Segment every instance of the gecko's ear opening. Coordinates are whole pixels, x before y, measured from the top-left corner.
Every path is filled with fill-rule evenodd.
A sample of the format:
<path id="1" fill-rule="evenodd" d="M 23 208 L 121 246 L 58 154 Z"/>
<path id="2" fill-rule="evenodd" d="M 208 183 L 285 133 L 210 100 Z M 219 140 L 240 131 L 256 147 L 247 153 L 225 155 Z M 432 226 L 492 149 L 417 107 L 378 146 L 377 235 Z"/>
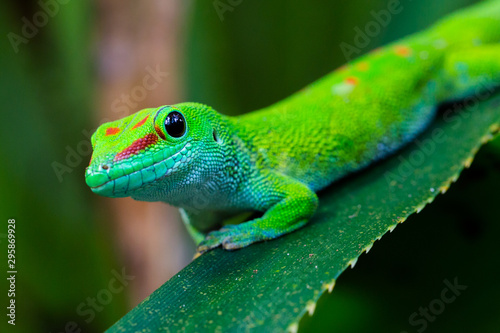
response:
<path id="1" fill-rule="evenodd" d="M 213 129 L 213 137 L 214 141 L 220 144 L 221 142 L 217 132 L 216 129 Z"/>

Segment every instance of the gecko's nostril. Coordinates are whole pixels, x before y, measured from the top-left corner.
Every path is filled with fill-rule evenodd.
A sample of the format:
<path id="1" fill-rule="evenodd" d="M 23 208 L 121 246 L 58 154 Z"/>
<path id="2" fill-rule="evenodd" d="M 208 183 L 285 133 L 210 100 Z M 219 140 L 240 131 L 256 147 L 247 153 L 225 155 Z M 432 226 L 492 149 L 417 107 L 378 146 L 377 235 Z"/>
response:
<path id="1" fill-rule="evenodd" d="M 102 166 L 103 171 L 104 170 L 108 170 L 109 168 L 109 166 L 105 164 L 103 165 Z"/>

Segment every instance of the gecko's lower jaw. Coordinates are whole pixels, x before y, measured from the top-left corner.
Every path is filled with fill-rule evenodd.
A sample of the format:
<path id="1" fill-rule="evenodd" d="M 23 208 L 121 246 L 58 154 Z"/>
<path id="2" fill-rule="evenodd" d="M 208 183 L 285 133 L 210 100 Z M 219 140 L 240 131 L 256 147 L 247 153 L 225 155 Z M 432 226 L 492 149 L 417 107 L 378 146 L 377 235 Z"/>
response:
<path id="1" fill-rule="evenodd" d="M 107 197 L 123 197 L 127 196 L 125 192 L 121 194 L 114 190 L 116 185 L 122 183 L 120 180 L 121 177 L 115 180 L 110 179 L 108 174 L 103 172 L 93 172 L 89 167 L 86 171 L 86 175 L 85 179 L 87 184 L 91 189 L 95 193 Z"/>
<path id="2" fill-rule="evenodd" d="M 110 182 L 100 186 L 95 187 L 91 187 L 91 190 L 95 193 L 102 196 L 115 198 L 118 197 L 127 197 L 126 193 L 122 193 L 122 195 L 119 194 L 114 192 L 114 182 L 112 181 Z"/>
<path id="3" fill-rule="evenodd" d="M 190 150 L 191 144 L 187 143 L 178 151 L 171 156 L 171 150 L 162 151 L 160 155 L 148 160 L 150 161 L 127 162 L 117 165 L 109 162 L 98 165 L 89 166 L 86 171 L 86 182 L 93 192 L 100 195 L 108 197 L 125 197 L 130 196 L 133 191 L 139 189 L 145 185 L 155 182 L 162 178 L 167 176 L 176 171 L 184 164 L 190 163 L 193 155 Z"/>
<path id="4" fill-rule="evenodd" d="M 98 171 L 94 172 L 91 170 L 87 169 L 86 178 L 86 182 L 93 192 L 103 196 L 116 198 L 121 197 L 126 197 L 132 195 L 134 191 L 139 189 L 146 185 L 156 182 L 163 178 L 168 176 L 177 170 L 181 163 L 171 164 L 169 160 L 166 160 L 128 174 L 120 176 L 115 179 L 110 179 L 109 174 Z"/>
<path id="5" fill-rule="evenodd" d="M 162 162 L 121 176 L 115 179 L 111 179 L 108 173 L 98 171 L 94 172 L 88 169 L 86 175 L 86 182 L 93 192 L 100 195 L 113 198 L 130 196 L 133 191 L 139 189 L 145 185 L 156 181 L 170 174 L 173 170 L 168 168 L 166 163 Z"/>

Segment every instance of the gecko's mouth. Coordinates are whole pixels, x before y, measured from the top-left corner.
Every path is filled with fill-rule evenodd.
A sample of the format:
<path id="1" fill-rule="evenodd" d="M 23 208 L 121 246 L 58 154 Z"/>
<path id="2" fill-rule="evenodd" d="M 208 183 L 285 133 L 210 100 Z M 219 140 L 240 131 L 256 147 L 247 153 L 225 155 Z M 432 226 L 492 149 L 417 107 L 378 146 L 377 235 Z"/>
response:
<path id="1" fill-rule="evenodd" d="M 162 150 L 142 157 L 138 160 L 129 159 L 119 163 L 103 163 L 88 167 L 86 171 L 86 182 L 93 192 L 100 195 L 110 197 L 124 197 L 129 196 L 131 191 L 135 190 L 169 175 L 178 169 L 182 164 L 187 163 L 192 159 L 191 145 L 189 142 L 179 148 L 178 146 L 162 149 Z"/>

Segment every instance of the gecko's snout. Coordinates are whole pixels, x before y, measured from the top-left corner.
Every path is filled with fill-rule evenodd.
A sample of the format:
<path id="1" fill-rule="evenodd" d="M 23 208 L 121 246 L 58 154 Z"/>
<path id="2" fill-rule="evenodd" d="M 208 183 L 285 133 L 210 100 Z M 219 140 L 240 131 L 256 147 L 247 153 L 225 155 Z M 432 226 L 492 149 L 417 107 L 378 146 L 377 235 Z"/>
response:
<path id="1" fill-rule="evenodd" d="M 92 188 L 92 189 L 100 186 L 111 180 L 108 172 L 110 168 L 107 164 L 102 164 L 95 168 L 94 168 L 90 166 L 86 169 L 86 173 L 85 178 L 87 185 Z"/>

